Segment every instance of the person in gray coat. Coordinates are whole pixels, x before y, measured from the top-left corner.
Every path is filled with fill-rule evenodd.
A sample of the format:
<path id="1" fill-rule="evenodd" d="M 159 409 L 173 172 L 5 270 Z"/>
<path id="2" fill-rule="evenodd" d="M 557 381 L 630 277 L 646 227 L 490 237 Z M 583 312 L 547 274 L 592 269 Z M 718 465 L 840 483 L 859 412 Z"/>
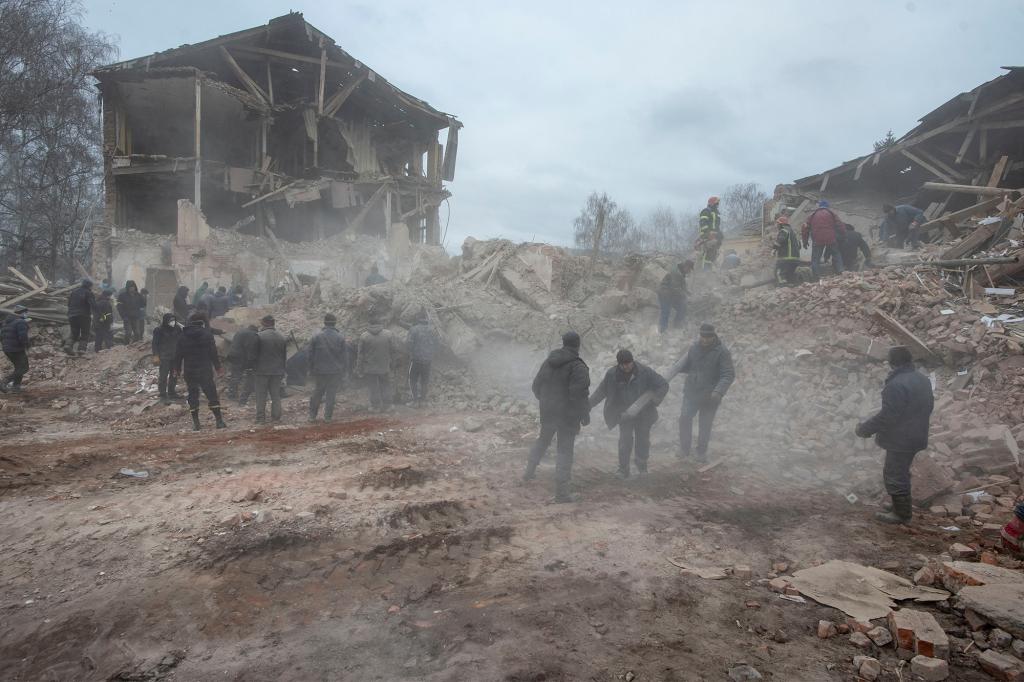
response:
<path id="1" fill-rule="evenodd" d="M 374 321 L 359 338 L 357 349 L 356 374 L 368 381 L 371 410 L 387 410 L 390 406 L 390 384 L 389 379 L 393 364 L 394 349 L 394 336 L 380 321 Z"/>
<path id="2" fill-rule="evenodd" d="M 266 423 L 266 405 L 268 393 L 271 400 L 271 421 L 279 421 L 282 417 L 281 394 L 281 384 L 286 372 L 287 338 L 275 329 L 275 319 L 268 315 L 261 319 L 262 328 L 258 334 L 255 350 L 256 354 L 253 366 L 256 400 L 256 423 Z"/>
<path id="3" fill-rule="evenodd" d="M 336 328 L 336 316 L 328 313 L 324 318 L 324 328 L 312 337 L 308 347 L 308 366 L 314 380 L 314 388 L 310 398 L 309 409 L 309 422 L 315 422 L 318 416 L 320 405 L 324 403 L 324 422 L 332 421 L 337 391 L 343 379 L 347 356 L 344 336 Z"/>
<path id="4" fill-rule="evenodd" d="M 694 417 L 698 416 L 699 431 L 697 441 L 697 460 L 702 463 L 706 462 L 713 421 L 719 405 L 735 377 L 734 365 L 730 354 L 719 338 L 713 325 L 705 323 L 700 326 L 699 341 L 690 347 L 679 372 L 688 374 L 684 384 L 682 407 L 679 423 L 680 445 L 680 458 L 689 458 L 692 444 L 692 425 Z"/>
<path id="5" fill-rule="evenodd" d="M 409 374 L 409 383 L 413 401 L 417 406 L 421 406 L 426 399 L 427 390 L 431 372 L 432 362 L 439 343 L 439 339 L 435 328 L 430 325 L 429 320 L 425 312 L 421 312 L 408 334 L 408 348 L 411 359 Z"/>

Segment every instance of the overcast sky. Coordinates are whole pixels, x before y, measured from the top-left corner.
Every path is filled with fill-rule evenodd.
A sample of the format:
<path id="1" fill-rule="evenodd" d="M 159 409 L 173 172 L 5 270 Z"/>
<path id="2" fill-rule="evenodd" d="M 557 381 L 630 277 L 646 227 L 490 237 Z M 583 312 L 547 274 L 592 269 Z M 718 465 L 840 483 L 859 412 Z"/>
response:
<path id="1" fill-rule="evenodd" d="M 592 190 L 606 191 L 640 218 L 659 203 L 694 211 L 729 184 L 754 181 L 771 191 L 775 184 L 814 174 L 867 152 L 891 128 L 898 137 L 927 112 L 957 94 L 1001 74 L 1000 66 L 1024 64 L 1018 42 L 1024 25 L 1024 3 L 1019 0 L 944 0 L 831 2 L 827 1 L 585 2 L 317 2 L 304 6 L 267 0 L 227 1 L 84 0 L 89 27 L 116 35 L 124 60 L 254 26 L 294 9 L 356 57 L 400 87 L 463 120 L 447 243 L 456 250 L 466 235 L 571 243 L 573 219 Z"/>

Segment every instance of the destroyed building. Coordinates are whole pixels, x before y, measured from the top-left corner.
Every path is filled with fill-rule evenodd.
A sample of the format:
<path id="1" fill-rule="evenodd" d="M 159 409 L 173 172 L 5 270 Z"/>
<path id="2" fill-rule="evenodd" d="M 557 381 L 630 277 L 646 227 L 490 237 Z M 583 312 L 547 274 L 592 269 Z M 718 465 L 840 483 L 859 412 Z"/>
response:
<path id="1" fill-rule="evenodd" d="M 439 207 L 450 195 L 444 184 L 454 179 L 460 121 L 394 86 L 294 12 L 260 26 L 99 68 L 95 73 L 102 102 L 105 203 L 104 222 L 94 226 L 92 274 L 119 283 L 133 278 L 149 287 L 157 304 L 167 305 L 178 283 L 194 289 L 203 281 L 223 286 L 244 285 L 260 299 L 281 282 L 297 288 L 302 274 L 314 278 L 351 243 L 370 235 L 380 240 L 379 254 L 348 259 L 343 279 L 353 286 L 377 258 L 408 253 L 412 244 L 437 245 L 441 242 Z M 330 248 L 314 246 L 303 259 L 289 257 L 290 244 L 329 240 Z M 447 130 L 446 144 L 439 144 L 439 132 Z M 395 263 L 387 264 L 388 274 L 394 275 Z"/>

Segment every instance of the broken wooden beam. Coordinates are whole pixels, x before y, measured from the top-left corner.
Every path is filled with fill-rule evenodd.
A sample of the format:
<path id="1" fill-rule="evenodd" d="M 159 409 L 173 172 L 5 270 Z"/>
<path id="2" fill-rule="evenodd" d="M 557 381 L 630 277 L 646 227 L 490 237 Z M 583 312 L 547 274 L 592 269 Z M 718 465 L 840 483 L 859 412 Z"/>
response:
<path id="1" fill-rule="evenodd" d="M 920 229 L 928 229 L 939 226 L 945 223 L 954 222 L 971 217 L 997 207 L 999 203 L 1003 200 L 1002 196 L 996 196 L 962 209 L 938 217 L 923 224 Z"/>
<path id="2" fill-rule="evenodd" d="M 231 69 L 250 93 L 264 105 L 269 105 L 270 99 L 268 95 L 256 81 L 248 75 L 236 61 L 229 51 L 223 46 L 219 46 L 219 51 Z"/>
<path id="3" fill-rule="evenodd" d="M 875 308 L 873 315 L 892 337 L 902 344 L 908 347 L 915 359 L 937 361 L 937 356 L 929 347 L 901 323 L 881 310 Z"/>
<path id="4" fill-rule="evenodd" d="M 1014 190 L 995 187 L 956 184 L 932 182 L 925 182 L 922 186 L 923 189 L 944 191 L 960 193 L 976 194 L 988 196 L 1001 196 Z"/>
<path id="5" fill-rule="evenodd" d="M 367 73 L 365 71 L 356 76 L 343 86 L 340 90 L 330 97 L 324 105 L 322 113 L 326 116 L 334 116 L 340 108 L 354 91 L 367 77 Z"/>
<path id="6" fill-rule="evenodd" d="M 1000 223 L 993 223 L 978 226 L 974 231 L 959 242 L 948 249 L 941 255 L 941 259 L 946 260 L 955 260 L 968 256 L 982 248 L 995 235 L 999 228 Z"/>
<path id="7" fill-rule="evenodd" d="M 1019 261 L 1018 256 L 1006 256 L 1002 257 L 997 257 L 973 259 L 969 258 L 927 261 L 920 264 L 923 265 L 937 267 L 960 267 L 974 265 L 996 265 L 1016 263 Z"/>

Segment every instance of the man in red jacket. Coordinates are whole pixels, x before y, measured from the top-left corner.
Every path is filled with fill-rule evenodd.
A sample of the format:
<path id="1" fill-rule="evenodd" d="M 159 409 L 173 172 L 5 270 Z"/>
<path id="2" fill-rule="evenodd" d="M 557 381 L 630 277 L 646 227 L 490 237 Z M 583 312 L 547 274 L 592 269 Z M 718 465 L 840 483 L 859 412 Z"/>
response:
<path id="1" fill-rule="evenodd" d="M 803 248 L 807 248 L 813 242 L 811 249 L 811 266 L 813 277 L 817 279 L 820 273 L 822 257 L 829 247 L 833 257 L 833 267 L 836 274 L 841 274 L 843 270 L 843 262 L 841 252 L 837 244 L 842 226 L 842 222 L 830 208 L 828 201 L 822 200 L 818 202 L 818 208 L 809 216 L 802 229 Z"/>

